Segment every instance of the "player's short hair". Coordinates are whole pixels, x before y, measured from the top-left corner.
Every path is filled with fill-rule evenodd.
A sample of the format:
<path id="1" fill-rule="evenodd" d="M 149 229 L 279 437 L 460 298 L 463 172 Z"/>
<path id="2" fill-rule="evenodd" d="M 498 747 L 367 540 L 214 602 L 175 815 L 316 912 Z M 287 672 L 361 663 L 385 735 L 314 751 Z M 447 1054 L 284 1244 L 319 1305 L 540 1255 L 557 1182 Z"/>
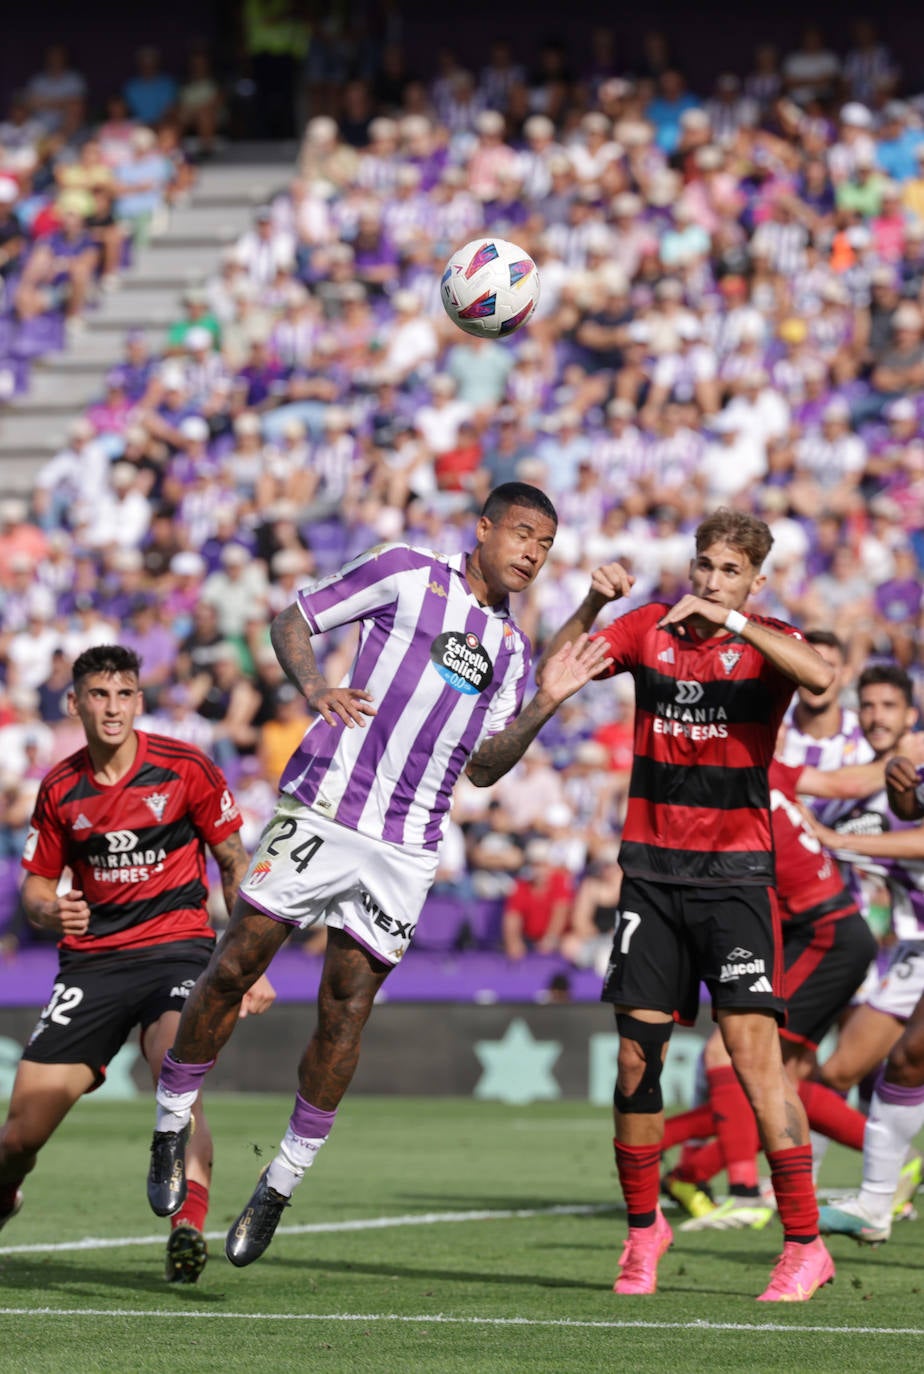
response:
<path id="1" fill-rule="evenodd" d="M 717 542 L 724 542 L 745 554 L 755 569 L 759 569 L 769 553 L 774 541 L 773 536 L 766 522 L 751 514 L 726 507 L 720 507 L 697 526 L 695 537 L 696 552 L 700 554 Z"/>
<path id="2" fill-rule="evenodd" d="M 896 663 L 874 663 L 869 665 L 860 673 L 857 683 L 857 693 L 861 693 L 865 687 L 873 685 L 890 685 L 899 689 L 905 697 L 908 706 L 914 706 L 914 689 L 912 681 L 908 673 Z"/>
<path id="3" fill-rule="evenodd" d="M 842 639 L 833 631 L 819 628 L 810 630 L 804 633 L 803 637 L 805 641 L 814 646 L 823 646 L 836 649 L 842 658 L 846 658 L 846 647 Z"/>
<path id="4" fill-rule="evenodd" d="M 538 488 L 523 482 L 513 481 L 499 485 L 490 492 L 480 513 L 481 516 L 495 522 L 514 506 L 520 506 L 535 510 L 545 515 L 557 526 L 558 520 L 556 509 L 547 495 Z"/>
<path id="5" fill-rule="evenodd" d="M 141 660 L 139 656 L 134 650 L 120 645 L 96 645 L 81 653 L 74 662 L 72 670 L 72 678 L 75 689 L 87 676 L 99 674 L 140 676 Z"/>

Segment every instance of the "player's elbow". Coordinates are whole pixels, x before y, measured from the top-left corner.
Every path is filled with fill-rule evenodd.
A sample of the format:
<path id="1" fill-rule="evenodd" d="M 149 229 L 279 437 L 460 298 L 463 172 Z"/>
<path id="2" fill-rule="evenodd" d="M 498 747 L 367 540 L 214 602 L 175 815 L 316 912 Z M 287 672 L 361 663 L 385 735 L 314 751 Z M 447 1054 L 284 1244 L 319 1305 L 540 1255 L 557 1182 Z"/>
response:
<path id="1" fill-rule="evenodd" d="M 817 662 L 812 663 L 807 671 L 800 679 L 800 685 L 814 695 L 821 695 L 830 688 L 834 680 L 834 669 L 822 659 L 819 655 L 815 655 Z"/>

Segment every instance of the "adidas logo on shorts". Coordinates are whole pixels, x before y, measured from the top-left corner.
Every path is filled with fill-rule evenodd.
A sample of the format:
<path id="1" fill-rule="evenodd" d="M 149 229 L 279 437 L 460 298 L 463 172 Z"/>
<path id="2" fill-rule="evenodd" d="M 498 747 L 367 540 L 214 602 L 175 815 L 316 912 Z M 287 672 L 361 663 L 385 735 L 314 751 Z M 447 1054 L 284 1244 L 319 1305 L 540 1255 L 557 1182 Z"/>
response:
<path id="1" fill-rule="evenodd" d="M 773 989 L 769 979 L 765 976 L 761 976 L 756 982 L 749 987 L 749 992 L 760 993 L 772 993 Z"/>

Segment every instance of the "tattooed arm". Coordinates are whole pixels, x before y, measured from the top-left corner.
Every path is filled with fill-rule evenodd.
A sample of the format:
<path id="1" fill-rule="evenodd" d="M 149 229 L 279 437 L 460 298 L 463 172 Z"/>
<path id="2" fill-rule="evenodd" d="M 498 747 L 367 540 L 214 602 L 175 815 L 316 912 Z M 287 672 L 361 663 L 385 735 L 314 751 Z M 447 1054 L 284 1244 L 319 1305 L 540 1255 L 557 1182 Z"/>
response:
<path id="1" fill-rule="evenodd" d="M 365 726 L 365 716 L 375 716 L 375 709 L 371 704 L 371 694 L 361 689 L 348 688 L 331 688 L 326 682 L 318 666 L 311 643 L 311 632 L 298 606 L 293 604 L 280 613 L 272 623 L 270 632 L 272 645 L 280 664 L 288 677 L 306 699 L 310 707 L 321 715 L 328 725 L 333 725 L 338 718 L 351 729 L 354 724 Z"/>
<path id="2" fill-rule="evenodd" d="M 541 687 L 514 721 L 501 732 L 484 740 L 468 761 L 465 772 L 476 787 L 488 787 L 507 772 L 521 757 L 544 723 L 550 718 L 561 703 L 576 692 L 612 662 L 605 643 L 600 640 L 590 641 L 582 634 L 573 644 L 567 643 L 546 662 Z"/>
<path id="3" fill-rule="evenodd" d="M 248 867 L 249 861 L 238 831 L 226 839 L 210 847 L 220 871 L 224 899 L 229 914 L 233 909 L 239 887 Z M 259 1014 L 268 1009 L 277 996 L 275 990 L 264 973 L 253 984 L 243 996 L 239 1014 L 241 1019 L 250 1014 Z"/>

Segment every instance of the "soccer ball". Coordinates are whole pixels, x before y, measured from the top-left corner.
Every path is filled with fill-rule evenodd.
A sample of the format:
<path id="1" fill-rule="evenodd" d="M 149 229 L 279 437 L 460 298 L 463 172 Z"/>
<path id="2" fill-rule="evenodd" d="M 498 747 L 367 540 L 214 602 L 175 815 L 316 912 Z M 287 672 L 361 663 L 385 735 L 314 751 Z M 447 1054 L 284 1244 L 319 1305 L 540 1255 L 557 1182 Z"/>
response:
<path id="1" fill-rule="evenodd" d="M 540 287 L 538 270 L 532 258 L 520 246 L 499 238 L 484 237 L 472 241 L 454 253 L 447 263 L 441 279 L 441 297 L 447 313 L 457 326 L 470 335 L 491 338 L 506 337 L 521 327 L 532 315 L 539 299 Z"/>

